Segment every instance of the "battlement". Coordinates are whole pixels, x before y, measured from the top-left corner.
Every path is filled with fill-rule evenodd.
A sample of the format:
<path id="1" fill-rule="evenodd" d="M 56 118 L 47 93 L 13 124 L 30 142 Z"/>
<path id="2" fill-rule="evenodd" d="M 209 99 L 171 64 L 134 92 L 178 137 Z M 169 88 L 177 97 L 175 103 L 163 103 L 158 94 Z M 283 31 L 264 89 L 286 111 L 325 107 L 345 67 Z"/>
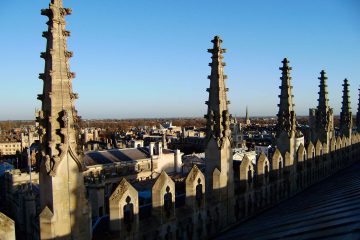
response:
<path id="1" fill-rule="evenodd" d="M 240 165 L 238 178 L 234 179 L 234 197 L 233 205 L 229 205 L 228 199 L 209 200 L 205 198 L 205 184 L 206 179 L 203 172 L 195 165 L 183 181 L 175 183 L 173 179 L 163 171 L 154 181 L 151 189 L 149 189 L 148 202 L 144 202 L 143 192 L 138 191 L 136 187 L 123 179 L 109 199 L 110 211 L 110 228 L 113 239 L 151 239 L 156 238 L 175 239 L 204 239 L 213 237 L 233 225 L 255 215 L 264 210 L 320 181 L 359 160 L 360 152 L 360 134 L 356 133 L 351 138 L 341 137 L 333 138 L 329 146 L 318 141 L 314 144 L 311 142 L 305 146 L 301 144 L 297 151 L 293 164 L 287 164 L 290 157 L 288 152 L 282 155 L 278 148 L 270 160 L 262 153 L 254 165 L 245 155 Z M 230 207 L 233 214 L 230 218 L 231 225 L 227 224 L 230 219 L 225 219 L 226 215 L 221 212 Z M 218 191 L 217 186 L 213 185 L 212 191 Z M 219 174 L 219 170 L 215 168 L 214 175 Z"/>

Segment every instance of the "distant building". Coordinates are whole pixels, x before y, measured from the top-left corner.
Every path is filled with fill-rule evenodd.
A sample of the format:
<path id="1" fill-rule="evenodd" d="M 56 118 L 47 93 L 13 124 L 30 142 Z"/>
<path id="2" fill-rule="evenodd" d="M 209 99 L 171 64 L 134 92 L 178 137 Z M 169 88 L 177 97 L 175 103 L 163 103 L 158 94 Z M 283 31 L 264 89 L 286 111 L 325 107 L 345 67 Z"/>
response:
<path id="1" fill-rule="evenodd" d="M 259 154 L 264 153 L 266 156 L 267 157 L 269 158 L 269 150 L 271 149 L 271 145 L 265 144 L 263 145 L 255 145 L 255 149 L 256 155 L 261 155 Z"/>
<path id="2" fill-rule="evenodd" d="M 116 149 L 101 151 L 89 152 L 85 154 L 85 159 L 84 159 L 87 169 L 84 173 L 86 186 L 89 198 L 92 205 L 92 217 L 97 218 L 103 216 L 104 214 L 108 214 L 108 201 L 104 201 L 104 199 L 108 199 L 113 191 L 113 186 L 117 186 L 121 178 L 126 178 L 129 182 L 144 181 L 154 179 L 159 176 L 162 171 L 164 171 L 169 174 L 181 173 L 182 169 L 182 163 L 181 159 L 182 155 L 179 150 L 174 151 L 162 148 L 162 144 L 151 143 L 149 148 L 143 147 L 138 148 Z"/>
<path id="3" fill-rule="evenodd" d="M 83 132 L 83 141 L 86 143 L 90 141 L 97 141 L 101 140 L 99 138 L 99 134 L 98 129 L 94 128 L 86 128 L 82 130 Z"/>
<path id="4" fill-rule="evenodd" d="M 0 144 L 0 155 L 15 155 L 18 153 L 16 152 L 21 152 L 22 148 L 22 144 L 21 141 L 13 139 L 12 140 L 6 141 L 1 141 Z"/>
<path id="5" fill-rule="evenodd" d="M 21 150 L 23 151 L 24 149 L 29 147 L 36 142 L 40 141 L 39 140 L 39 136 L 35 128 L 30 128 L 25 131 L 26 132 L 21 133 Z"/>
<path id="6" fill-rule="evenodd" d="M 192 137 L 205 137 L 205 132 L 200 129 L 198 129 L 195 127 L 183 127 L 182 130 L 182 136 L 183 138 Z"/>
<path id="7" fill-rule="evenodd" d="M 87 170 L 84 172 L 84 176 L 105 174 L 108 177 L 124 176 L 129 179 L 145 179 L 150 177 L 155 173 L 159 173 L 164 170 L 168 173 L 177 172 L 177 169 L 181 169 L 181 152 L 162 148 L 161 144 L 150 143 L 149 147 L 130 148 L 122 149 L 115 149 L 100 151 L 86 152 L 84 160 Z"/>
<path id="8" fill-rule="evenodd" d="M 189 173 L 195 164 L 196 165 L 200 168 L 198 169 L 204 170 L 205 166 L 205 153 L 192 153 L 194 154 L 184 155 L 182 158 L 183 164 L 182 169 L 182 173 L 185 174 Z"/>
<path id="9" fill-rule="evenodd" d="M 2 203 L 7 212 L 5 213 L 16 222 L 17 233 L 21 236 L 27 236 L 35 240 L 39 239 L 38 233 L 39 221 L 38 215 L 39 213 L 39 174 L 34 172 L 31 175 L 30 179 L 30 173 L 22 172 L 18 169 L 14 169 L 6 172 L 3 178 L 3 185 L 1 188 Z"/>
<path id="10" fill-rule="evenodd" d="M 238 123 L 236 117 L 231 117 L 230 120 L 230 126 L 232 137 L 232 148 L 241 148 L 244 140 L 241 125 L 241 123 Z"/>
<path id="11" fill-rule="evenodd" d="M 233 150 L 233 161 L 239 161 L 241 162 L 246 155 L 250 161 L 254 164 L 256 164 L 256 152 L 254 151 L 246 151 L 246 150 L 242 148 L 238 148 Z"/>

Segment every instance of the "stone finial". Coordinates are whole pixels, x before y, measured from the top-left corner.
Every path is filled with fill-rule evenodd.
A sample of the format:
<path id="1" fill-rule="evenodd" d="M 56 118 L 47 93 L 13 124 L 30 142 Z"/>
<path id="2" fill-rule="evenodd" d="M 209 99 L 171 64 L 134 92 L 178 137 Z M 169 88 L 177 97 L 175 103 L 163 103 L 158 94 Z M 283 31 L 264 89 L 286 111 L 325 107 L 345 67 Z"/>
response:
<path id="1" fill-rule="evenodd" d="M 326 147 L 330 143 L 330 139 L 334 136 L 334 129 L 333 110 L 329 107 L 329 103 L 327 87 L 327 78 L 326 74 L 324 70 L 321 70 L 319 79 L 320 81 L 319 88 L 319 92 L 318 105 L 316 109 L 313 109 L 313 114 L 310 113 L 310 120 L 309 120 L 311 128 L 312 133 L 311 140 L 315 142 L 319 140 L 323 143 L 327 143 Z"/>
<path id="2" fill-rule="evenodd" d="M 351 137 L 352 123 L 352 114 L 350 105 L 349 84 L 347 79 L 344 79 L 343 90 L 342 104 L 340 116 L 340 133 L 341 135 L 345 135 L 347 137 Z"/>
<path id="3" fill-rule="evenodd" d="M 296 116 L 294 110 L 293 97 L 292 93 L 292 89 L 290 73 L 291 67 L 289 67 L 289 62 L 286 57 L 282 62 L 283 66 L 279 68 L 282 72 L 281 80 L 281 84 L 280 88 L 281 92 L 279 96 L 280 100 L 279 107 L 279 111 L 277 115 L 278 119 L 277 126 L 277 136 L 279 137 L 282 132 L 286 132 L 291 137 L 296 131 Z"/>
<path id="4" fill-rule="evenodd" d="M 326 74 L 324 70 L 323 69 L 320 73 L 320 78 L 319 76 L 320 83 L 319 87 L 320 89 L 318 93 L 319 94 L 317 111 L 316 120 L 317 128 L 319 128 L 323 129 L 327 131 L 330 125 L 329 119 L 328 117 L 330 109 L 329 104 L 329 103 L 326 80 L 327 80 Z"/>
<path id="5" fill-rule="evenodd" d="M 67 50 L 67 38 L 71 33 L 65 29 L 65 16 L 71 14 L 71 9 L 63 8 L 62 0 L 52 0 L 48 8 L 41 11 L 41 14 L 49 17 L 48 26 L 48 30 L 44 35 L 47 40 L 46 52 L 42 52 L 41 56 L 45 61 L 45 68 L 44 73 L 40 73 L 39 76 L 43 81 L 44 85 L 43 89 L 43 93 L 38 96 L 42 103 L 42 110 L 45 116 L 39 124 L 48 134 L 40 139 L 42 155 L 44 156 L 43 161 L 47 168 L 47 175 L 56 176 L 57 168 L 69 150 L 77 154 L 81 154 L 77 145 L 77 127 L 78 117 L 74 106 L 74 102 L 76 98 L 72 90 L 72 85 L 71 81 L 75 77 L 75 73 L 71 72 L 69 66 L 69 58 L 74 54 Z M 78 156 L 74 156 L 79 166 L 83 166 Z"/>
<path id="6" fill-rule="evenodd" d="M 40 188 L 40 206 L 43 211 L 40 217 L 40 231 L 41 239 L 53 239 L 66 236 L 70 236 L 75 239 L 91 239 L 91 217 L 89 211 L 89 204 L 86 198 L 83 174 L 84 169 L 82 148 L 79 143 L 78 124 L 79 120 L 75 106 L 76 94 L 73 93 L 72 82 L 75 75 L 70 69 L 69 58 L 73 55 L 67 48 L 67 40 L 71 33 L 66 30 L 65 17 L 72 13 L 71 9 L 63 7 L 62 0 L 51 0 L 48 8 L 42 10 L 41 14 L 47 17 L 47 31 L 42 34 L 46 39 L 46 51 L 40 55 L 45 61 L 44 72 L 39 75 L 43 82 L 43 91 L 40 96 L 41 104 L 41 115 L 37 120 L 39 124 L 40 151 L 39 160 L 42 165 L 40 169 L 40 186 L 47 186 Z M 49 220 L 50 212 L 55 216 Z"/>
<path id="7" fill-rule="evenodd" d="M 221 46 L 222 41 L 219 36 L 215 36 L 211 42 L 213 43 L 213 48 L 207 51 L 212 54 L 212 61 L 209 65 L 211 68 L 211 75 L 207 76 L 210 81 L 210 86 L 207 90 L 209 93 L 209 100 L 205 102 L 208 106 L 207 116 L 206 114 L 205 118 L 207 119 L 207 138 L 215 137 L 218 141 L 221 147 L 222 138 L 227 137 L 229 138 L 231 134 L 227 129 L 230 123 L 228 108 L 229 101 L 227 100 L 227 96 L 226 92 L 228 91 L 225 84 L 225 80 L 227 77 L 224 73 L 224 68 L 225 64 L 222 60 L 223 58 L 222 54 L 226 52 Z"/>
<path id="8" fill-rule="evenodd" d="M 58 6 L 62 6 L 63 5 L 63 1 L 61 0 L 51 0 L 51 3 L 54 5 Z"/>
<path id="9" fill-rule="evenodd" d="M 329 107 L 328 101 L 329 103 L 327 88 L 327 78 L 326 73 L 323 69 L 320 73 L 320 77 L 318 78 L 320 81 L 320 86 L 319 84 L 320 91 L 318 92 L 319 96 L 318 103 L 318 109 L 322 111 L 326 111 L 330 108 Z"/>
<path id="10" fill-rule="evenodd" d="M 231 202 L 234 198 L 233 173 L 233 163 L 231 146 L 232 144 L 230 124 L 230 115 L 228 107 L 230 103 L 227 98 L 227 90 L 225 80 L 227 77 L 224 73 L 224 67 L 225 65 L 222 54 L 226 52 L 221 46 L 222 41 L 218 35 L 212 40 L 213 48 L 208 50 L 212 55 L 211 57 L 212 61 L 209 65 L 211 68 L 211 74 L 207 77 L 210 81 L 210 86 L 207 90 L 209 93 L 208 101 L 206 101 L 207 107 L 207 115 L 205 115 L 207 122 L 205 149 L 205 156 L 206 162 L 205 166 L 206 188 L 206 198 L 208 202 L 228 201 L 229 206 L 228 211 L 223 213 L 229 216 L 234 213 L 230 212 L 232 203 Z"/>

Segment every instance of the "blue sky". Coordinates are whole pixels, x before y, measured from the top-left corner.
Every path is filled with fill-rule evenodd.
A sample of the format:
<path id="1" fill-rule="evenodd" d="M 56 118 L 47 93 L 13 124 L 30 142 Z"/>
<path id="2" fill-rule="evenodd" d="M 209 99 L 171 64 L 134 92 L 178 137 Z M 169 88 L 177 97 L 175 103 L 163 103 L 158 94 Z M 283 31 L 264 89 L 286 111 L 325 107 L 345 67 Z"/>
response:
<path id="1" fill-rule="evenodd" d="M 281 60 L 287 56 L 292 67 L 294 101 L 297 115 L 308 115 L 308 108 L 317 106 L 318 79 L 320 70 L 325 69 L 328 77 L 330 103 L 336 115 L 340 112 L 343 78 L 349 78 L 353 113 L 357 111 L 358 93 L 360 77 L 360 2 L 347 0 L 289 1 L 284 0 L 262 1 L 241 1 L 185 0 L 181 1 L 149 0 L 128 1 L 108 0 L 104 1 L 84 0 L 64 0 L 64 6 L 73 8 L 73 15 L 67 17 L 67 29 L 73 32 L 68 42 L 69 49 L 75 53 L 71 61 L 71 68 L 77 76 L 73 83 L 74 92 L 78 92 L 80 97 L 76 104 L 79 114 L 84 118 L 185 117 L 202 117 L 206 111 L 207 93 L 210 55 L 206 50 L 211 47 L 210 39 L 219 34 L 223 40 L 223 45 L 228 51 L 224 56 L 227 64 L 225 71 L 228 76 L 227 85 L 229 89 L 230 110 L 233 115 L 244 116 L 246 104 L 252 116 L 277 114 Z M 15 119 L 34 119 L 34 109 L 41 106 L 36 97 L 42 90 L 42 83 L 37 77 L 44 67 L 44 62 L 39 56 L 46 43 L 40 34 L 47 29 L 46 18 L 40 15 L 40 8 L 47 8 L 49 0 L 0 0 L 1 51 L 0 64 L 1 91 L 0 98 L 0 120 Z"/>

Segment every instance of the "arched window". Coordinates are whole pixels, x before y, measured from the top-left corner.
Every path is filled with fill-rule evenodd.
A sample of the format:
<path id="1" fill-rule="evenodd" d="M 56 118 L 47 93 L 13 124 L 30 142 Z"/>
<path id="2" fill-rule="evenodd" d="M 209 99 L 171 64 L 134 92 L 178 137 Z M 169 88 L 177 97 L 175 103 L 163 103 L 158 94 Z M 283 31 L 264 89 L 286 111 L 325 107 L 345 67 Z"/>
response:
<path id="1" fill-rule="evenodd" d="M 248 184 L 251 184 L 252 182 L 252 170 L 250 165 L 249 164 L 248 171 Z"/>
<path id="2" fill-rule="evenodd" d="M 264 171 L 265 175 L 265 179 L 267 180 L 269 176 L 269 167 L 267 161 L 265 164 L 265 170 Z"/>
<path id="3" fill-rule="evenodd" d="M 198 183 L 196 187 L 196 194 L 195 198 L 199 208 L 200 207 L 201 207 L 202 202 L 203 198 L 203 196 L 202 187 L 203 187 L 201 183 L 201 179 L 199 177 L 198 179 Z"/>
<path id="4" fill-rule="evenodd" d="M 126 199 L 126 203 L 128 203 L 123 207 L 124 215 L 124 224 L 126 228 L 127 231 L 130 232 L 132 227 L 132 224 L 134 220 L 134 206 L 132 202 L 131 204 L 131 199 L 129 195 Z"/>
<path id="5" fill-rule="evenodd" d="M 164 196 L 164 209 L 167 217 L 170 217 L 172 209 L 172 193 L 170 192 L 170 188 L 168 185 L 166 188 L 166 192 Z"/>
<path id="6" fill-rule="evenodd" d="M 279 171 L 278 169 L 279 173 L 279 177 L 282 177 L 282 159 L 280 159 L 279 164 Z"/>

